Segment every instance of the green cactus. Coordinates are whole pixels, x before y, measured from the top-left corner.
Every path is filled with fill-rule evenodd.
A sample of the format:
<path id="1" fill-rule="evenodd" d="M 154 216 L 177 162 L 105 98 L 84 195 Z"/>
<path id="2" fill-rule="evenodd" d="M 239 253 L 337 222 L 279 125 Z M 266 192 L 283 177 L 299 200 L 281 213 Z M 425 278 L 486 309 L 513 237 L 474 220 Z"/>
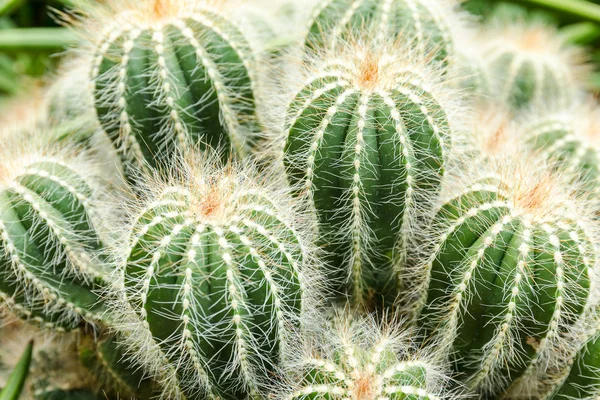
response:
<path id="1" fill-rule="evenodd" d="M 600 131 L 600 115 L 597 110 L 596 102 L 587 104 L 579 104 L 566 109 L 547 109 L 542 112 L 531 112 L 523 113 L 518 119 L 523 131 L 523 139 L 534 149 L 539 151 L 549 159 L 557 162 L 560 169 L 585 183 L 584 188 L 598 194 L 600 193 L 600 149 L 598 145 L 597 138 Z"/>
<path id="2" fill-rule="evenodd" d="M 556 30 L 539 22 L 522 23 L 508 23 L 501 21 L 489 22 L 480 34 L 482 40 L 479 44 L 482 60 L 484 60 L 486 73 L 491 84 L 488 96 L 500 102 L 508 104 L 517 109 L 529 105 L 541 105 L 549 103 L 569 106 L 582 89 L 580 82 L 584 81 L 581 75 L 585 74 L 584 59 L 580 49 L 569 45 L 563 40 Z"/>
<path id="3" fill-rule="evenodd" d="M 417 309 L 421 308 L 421 320 L 437 339 L 439 348 L 448 350 L 461 376 L 471 388 L 487 395 L 500 395 L 511 385 L 515 388 L 535 387 L 539 381 L 560 359 L 580 321 L 589 319 L 598 289 L 598 279 L 594 271 L 597 260 L 596 236 L 598 227 L 585 201 L 575 194 L 575 189 L 547 170 L 548 165 L 529 154 L 518 152 L 513 156 L 490 159 L 477 170 L 474 163 L 466 162 L 446 183 L 446 190 L 430 230 L 425 233 L 432 243 L 421 267 L 416 272 L 426 277 L 413 287 L 417 296 L 411 300 Z M 515 389 L 516 396 L 523 394 Z"/>
<path id="4" fill-rule="evenodd" d="M 333 42 L 341 38 L 348 39 L 362 32 L 366 25 L 373 25 L 377 30 L 377 38 L 384 40 L 406 40 L 406 38 L 414 38 L 416 48 L 423 54 L 433 54 L 437 60 L 444 61 L 453 55 L 456 30 L 461 24 L 460 14 L 456 10 L 458 3 L 452 0 L 328 0 L 320 3 L 315 10 L 306 39 L 306 46 L 310 49 L 318 49 L 329 46 Z"/>
<path id="5" fill-rule="evenodd" d="M 220 145 L 231 148 L 234 154 L 243 155 L 248 153 L 259 132 L 255 101 L 256 81 L 254 74 L 254 52 L 244 35 L 227 16 L 227 8 L 212 0 L 183 1 L 163 0 L 118 1 L 119 8 L 107 16 L 105 11 L 99 18 L 84 21 L 84 29 L 89 30 L 88 23 L 98 24 L 99 36 L 93 39 L 93 55 L 90 70 L 97 113 L 102 125 L 115 144 L 130 161 L 168 169 L 168 162 L 179 152 L 196 145 L 216 147 Z"/>
<path id="6" fill-rule="evenodd" d="M 415 219 L 415 210 L 425 207 L 438 192 L 447 150 L 451 141 L 450 135 L 454 106 L 447 101 L 448 89 L 439 83 L 436 73 L 411 57 L 410 50 L 393 45 L 374 48 L 373 42 L 366 40 L 352 45 L 340 45 L 330 56 L 326 53 L 308 66 L 305 81 L 289 105 L 285 127 L 284 162 L 288 179 L 300 197 L 308 200 L 316 216 L 320 243 L 329 254 L 326 261 L 328 265 L 324 274 L 332 289 L 349 295 L 355 303 L 365 305 L 393 300 L 398 294 L 399 285 L 398 274 L 406 248 L 418 223 Z"/>
<path id="7" fill-rule="evenodd" d="M 102 181 L 110 182 L 113 178 L 111 169 L 106 169 L 75 150 L 54 150 L 36 142 L 36 137 L 22 133 L 18 135 L 3 135 L 2 157 L 0 167 L 0 299 L 15 314 L 25 319 L 37 321 L 43 325 L 59 331 L 77 328 L 81 322 L 97 323 L 105 310 L 99 293 L 105 286 L 98 256 L 108 238 L 99 228 L 102 200 L 99 195 L 107 188 Z"/>
<path id="8" fill-rule="evenodd" d="M 328 399 L 332 400 L 351 399 L 382 399 L 433 400 L 454 398 L 454 393 L 449 389 L 451 381 L 436 359 L 422 350 L 418 350 L 410 340 L 409 332 L 401 332 L 395 324 L 378 324 L 371 316 L 358 316 L 351 313 L 337 313 L 333 321 L 310 321 L 310 332 L 304 332 L 299 345 L 294 347 L 294 353 L 289 358 L 286 385 L 275 398 L 289 400 Z"/>
<path id="9" fill-rule="evenodd" d="M 177 399 L 247 398 L 262 392 L 273 373 L 287 342 L 290 327 L 295 324 L 303 305 L 302 287 L 310 254 L 305 228 L 298 226 L 303 217 L 295 211 L 287 192 L 274 186 L 275 176 L 268 174 L 260 178 L 249 164 L 220 167 L 216 157 L 190 156 L 176 167 L 182 177 L 165 180 L 153 180 L 148 183 L 148 201 L 138 207 L 126 251 L 123 270 L 127 304 L 116 308 L 124 316 L 115 318 L 122 321 L 127 347 L 138 350 L 131 358 L 141 360 L 150 374 L 165 385 L 165 397 Z M 135 315 L 127 314 L 128 307 Z"/>

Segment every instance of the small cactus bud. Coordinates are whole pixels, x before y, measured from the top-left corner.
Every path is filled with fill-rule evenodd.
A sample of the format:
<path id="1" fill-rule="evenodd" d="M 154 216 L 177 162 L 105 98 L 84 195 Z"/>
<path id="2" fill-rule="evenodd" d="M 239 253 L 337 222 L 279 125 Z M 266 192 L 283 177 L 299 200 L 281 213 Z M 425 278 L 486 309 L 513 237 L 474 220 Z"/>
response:
<path id="1" fill-rule="evenodd" d="M 261 393 L 275 368 L 288 341 L 289 328 L 297 322 L 303 303 L 304 276 L 312 251 L 302 225 L 303 216 L 297 213 L 285 189 L 278 188 L 276 176 L 269 174 L 259 177 L 250 164 L 221 167 L 216 157 L 190 155 L 188 160 L 177 165 L 178 177 L 166 180 L 157 178 L 149 180 L 147 201 L 135 207 L 129 243 L 124 255 L 122 276 L 128 306 L 117 307 L 117 311 L 133 310 L 135 318 L 125 312 L 121 329 L 130 348 L 139 350 L 132 359 L 142 360 L 149 373 L 165 384 L 165 395 L 175 399 L 240 398 Z"/>
<path id="2" fill-rule="evenodd" d="M 82 22 L 82 29 L 89 30 L 88 23 L 92 23 L 98 36 L 92 38 L 92 54 L 91 77 L 97 113 L 102 125 L 115 144 L 133 160 L 166 169 L 177 153 L 193 145 L 217 147 L 223 145 L 239 155 L 247 154 L 259 131 L 255 108 L 254 52 L 245 36 L 228 17 L 227 7 L 211 0 L 174 1 L 170 0 L 114 1 L 113 10 L 92 12 L 93 18 Z"/>
<path id="3" fill-rule="evenodd" d="M 484 27 L 480 44 L 487 75 L 492 84 L 491 90 L 487 95 L 501 103 L 505 103 L 517 108 L 529 105 L 545 104 L 549 101 L 567 106 L 574 100 L 582 89 L 582 77 L 586 71 L 581 50 L 566 43 L 556 30 L 540 23 L 510 23 L 495 21 Z"/>
<path id="4" fill-rule="evenodd" d="M 416 227 L 415 210 L 425 208 L 438 191 L 445 164 L 445 155 L 450 144 L 455 105 L 448 101 L 449 90 L 439 83 L 438 75 L 412 54 L 410 48 L 393 45 L 376 47 L 372 41 L 366 39 L 352 44 L 339 44 L 333 49 L 322 53 L 307 67 L 300 86 L 289 104 L 285 126 L 284 162 L 289 182 L 294 186 L 299 196 L 308 200 L 318 221 L 317 227 L 321 243 L 328 253 L 326 278 L 333 290 L 350 295 L 356 304 L 366 304 L 394 298 L 398 295 L 398 268 L 403 262 L 403 253 Z"/>
<path id="5" fill-rule="evenodd" d="M 335 315 L 334 321 L 312 321 L 305 325 L 310 328 L 304 333 L 299 345 L 294 347 L 294 354 L 286 365 L 287 373 L 286 385 L 275 398 L 283 400 L 303 400 L 325 398 L 333 400 L 350 399 L 370 400 L 383 399 L 454 399 L 456 394 L 448 388 L 452 382 L 438 361 L 425 351 L 419 349 L 412 343 L 408 332 L 402 332 L 394 322 L 388 325 L 376 323 L 372 316 L 355 316 L 351 314 L 341 313 Z"/>

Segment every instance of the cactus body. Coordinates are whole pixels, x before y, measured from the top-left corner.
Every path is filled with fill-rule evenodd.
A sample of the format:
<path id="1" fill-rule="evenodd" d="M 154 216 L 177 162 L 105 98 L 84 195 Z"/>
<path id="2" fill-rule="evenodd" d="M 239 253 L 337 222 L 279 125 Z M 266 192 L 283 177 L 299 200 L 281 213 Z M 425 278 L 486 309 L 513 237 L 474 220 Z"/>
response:
<path id="1" fill-rule="evenodd" d="M 253 51 L 242 33 L 212 1 L 192 1 L 147 0 L 131 3 L 128 10 L 119 9 L 115 15 L 104 19 L 102 39 L 96 41 L 91 71 L 96 109 L 103 127 L 117 146 L 133 161 L 145 161 L 152 166 L 168 168 L 167 162 L 180 151 L 194 145 L 231 148 L 235 154 L 243 155 L 247 154 L 258 130 L 255 108 L 255 82 L 252 75 Z"/>
<path id="2" fill-rule="evenodd" d="M 334 52 L 337 57 L 319 59 L 311 69 L 317 74 L 307 76 L 306 81 L 290 104 L 286 123 L 284 161 L 289 181 L 312 206 L 318 220 L 319 237 L 329 255 L 326 277 L 333 289 L 350 295 L 356 303 L 394 299 L 398 292 L 397 265 L 402 263 L 402 254 L 415 223 L 413 213 L 419 207 L 424 207 L 437 192 L 444 165 L 446 147 L 450 144 L 450 109 L 444 101 L 445 89 L 435 84 L 435 75 L 417 63 L 412 64 L 407 53 L 389 48 L 377 53 L 366 43 Z"/>
<path id="3" fill-rule="evenodd" d="M 90 322 L 98 321 L 104 309 L 98 292 L 103 289 L 104 282 L 96 255 L 103 247 L 103 236 L 96 228 L 98 209 L 96 204 L 98 192 L 103 189 L 97 179 L 105 173 L 86 157 L 36 149 L 35 140 L 25 135 L 17 138 L 4 137 L 0 184 L 0 297 L 17 316 L 37 321 L 49 327 L 61 330 L 75 328 L 83 320 Z M 11 146 L 12 140 L 26 142 Z"/>
<path id="4" fill-rule="evenodd" d="M 492 82 L 488 95 L 492 98 L 517 108 L 534 104 L 559 104 L 565 106 L 569 106 L 580 90 L 580 75 L 584 70 L 582 66 L 582 56 L 577 48 L 569 47 L 554 29 L 538 24 L 522 24 L 502 26 L 490 26 L 482 35 L 486 40 L 481 42 L 482 54 L 488 79 Z"/>
<path id="5" fill-rule="evenodd" d="M 448 389 L 450 381 L 439 364 L 423 351 L 418 352 L 403 332 L 398 331 L 397 327 L 380 325 L 369 317 L 359 317 L 342 313 L 337 315 L 334 322 L 319 322 L 315 328 L 314 320 L 310 325 L 311 333 L 304 332 L 301 344 L 295 348 L 295 356 L 289 366 L 289 387 L 275 398 L 290 400 L 327 399 L 335 400 L 348 399 L 366 400 L 387 399 L 433 400 L 454 398 Z"/>
<path id="6" fill-rule="evenodd" d="M 588 316 L 598 288 L 596 269 L 596 224 L 588 214 L 585 205 L 563 181 L 544 172 L 532 172 L 531 167 L 522 165 L 515 159 L 504 159 L 487 172 L 479 172 L 466 179 L 458 177 L 447 182 L 449 191 L 434 220 L 434 229 L 429 232 L 433 241 L 432 252 L 424 263 L 427 278 L 422 287 L 418 304 L 425 304 L 421 318 L 440 340 L 440 346 L 451 351 L 458 370 L 469 386 L 483 393 L 500 394 L 511 385 L 534 387 L 549 369 L 558 363 L 572 331 Z"/>
<path id="7" fill-rule="evenodd" d="M 146 362 L 151 373 L 164 377 L 165 371 L 172 371 L 165 392 L 172 398 L 202 399 L 207 398 L 243 398 L 259 394 L 275 367 L 287 342 L 288 330 L 298 317 L 302 305 L 301 274 L 299 270 L 307 256 L 304 239 L 294 227 L 299 218 L 290 207 L 283 208 L 276 188 L 261 186 L 250 171 L 239 171 L 235 167 L 217 168 L 209 162 L 192 162 L 182 167 L 188 180 L 159 184 L 153 188 L 155 194 L 150 202 L 137 216 L 132 231 L 124 275 L 128 301 L 142 323 L 142 333 L 135 331 L 128 337 L 146 359 L 149 347 L 163 356 Z M 135 344 L 144 335 L 149 336 L 145 344 Z"/>
<path id="8" fill-rule="evenodd" d="M 531 113 L 523 114 L 519 120 L 523 128 L 523 139 L 533 148 L 540 151 L 549 159 L 558 162 L 559 168 L 572 175 L 585 183 L 584 189 L 600 194 L 600 147 L 598 147 L 597 138 L 600 131 L 600 115 L 595 109 L 596 105 L 580 105 L 561 111 L 546 111 L 542 114 L 532 116 Z"/>
<path id="9" fill-rule="evenodd" d="M 436 60 L 444 60 L 452 55 L 454 46 L 454 30 L 459 21 L 452 2 L 433 0 L 327 0 L 317 6 L 306 40 L 307 47 L 315 49 L 329 46 L 331 42 L 340 39 L 349 39 L 367 26 L 372 25 L 377 29 L 377 38 L 392 41 L 402 38 L 415 38 L 415 45 L 423 54 L 434 53 Z"/>

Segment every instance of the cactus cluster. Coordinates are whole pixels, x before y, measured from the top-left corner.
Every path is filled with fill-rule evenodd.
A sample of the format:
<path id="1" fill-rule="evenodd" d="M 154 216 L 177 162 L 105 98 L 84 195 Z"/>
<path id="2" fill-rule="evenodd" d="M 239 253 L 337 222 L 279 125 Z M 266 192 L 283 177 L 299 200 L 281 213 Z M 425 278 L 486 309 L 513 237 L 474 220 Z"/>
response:
<path id="1" fill-rule="evenodd" d="M 0 137 L 0 312 L 28 328 L 0 322 L 0 372 L 14 367 L 3 350 L 16 331 L 24 344 L 32 325 L 53 339 L 48 354 L 36 333 L 31 372 L 22 395 L 33 399 L 314 400 L 594 399 L 600 396 L 600 241 L 597 123 L 598 106 L 585 92 L 586 66 L 581 51 L 547 23 L 496 16 L 484 23 L 469 19 L 457 0 L 326 0 L 322 1 L 150 0 L 110 0 L 84 5 L 60 16 L 82 34 L 54 83 L 26 107 L 27 121 L 4 127 Z M 57 381 L 55 372 L 71 368 L 76 382 Z"/>

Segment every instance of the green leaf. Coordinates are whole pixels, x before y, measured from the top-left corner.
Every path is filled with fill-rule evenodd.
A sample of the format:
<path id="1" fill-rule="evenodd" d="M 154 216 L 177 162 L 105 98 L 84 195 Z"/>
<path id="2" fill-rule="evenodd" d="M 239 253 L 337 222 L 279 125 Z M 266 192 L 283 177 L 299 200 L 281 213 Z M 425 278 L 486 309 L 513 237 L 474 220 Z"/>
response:
<path id="1" fill-rule="evenodd" d="M 33 342 L 30 342 L 24 352 L 12 373 L 11 374 L 4 389 L 0 393 L 0 400 L 15 400 L 19 399 L 22 390 L 26 379 L 28 375 L 32 356 Z"/>

